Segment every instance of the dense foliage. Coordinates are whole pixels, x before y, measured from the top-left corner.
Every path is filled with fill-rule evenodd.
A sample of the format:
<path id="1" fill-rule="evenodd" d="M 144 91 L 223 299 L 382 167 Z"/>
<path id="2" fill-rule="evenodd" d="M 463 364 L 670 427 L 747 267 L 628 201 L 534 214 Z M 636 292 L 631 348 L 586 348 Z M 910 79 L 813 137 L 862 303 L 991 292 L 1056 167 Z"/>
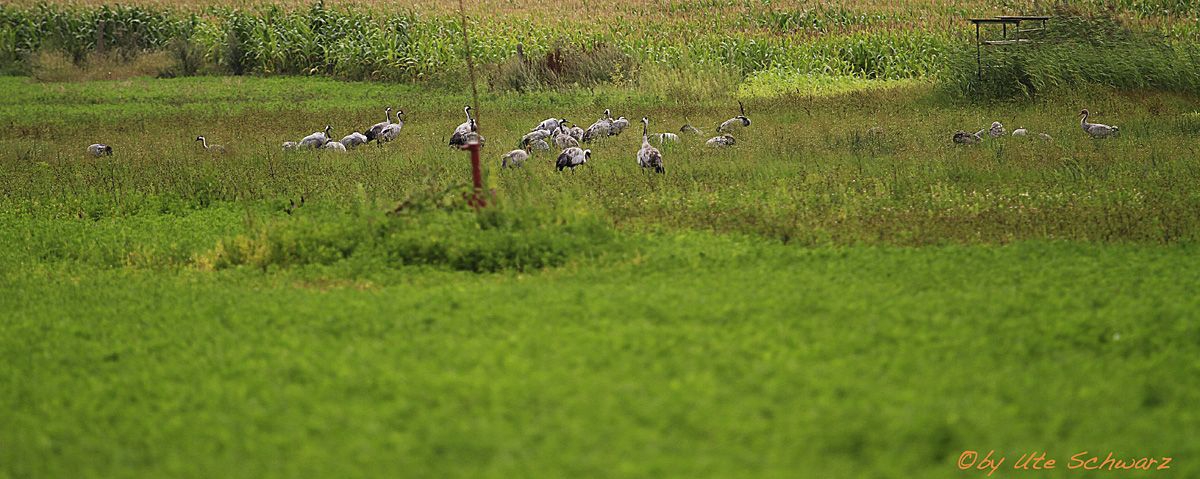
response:
<path id="1" fill-rule="evenodd" d="M 1196 93 L 1200 91 L 1200 43 L 1185 41 L 1167 41 L 1160 35 L 1135 30 L 1107 15 L 1088 15 L 1074 9 L 1058 8 L 1045 30 L 1026 34 L 1033 43 L 984 47 L 981 59 L 977 59 L 975 49 L 963 50 L 951 56 L 950 66 L 943 76 L 944 85 L 956 95 L 974 98 L 998 98 L 1031 97 L 1046 92 L 1087 84 L 1130 90 L 1147 89 L 1178 91 Z"/>

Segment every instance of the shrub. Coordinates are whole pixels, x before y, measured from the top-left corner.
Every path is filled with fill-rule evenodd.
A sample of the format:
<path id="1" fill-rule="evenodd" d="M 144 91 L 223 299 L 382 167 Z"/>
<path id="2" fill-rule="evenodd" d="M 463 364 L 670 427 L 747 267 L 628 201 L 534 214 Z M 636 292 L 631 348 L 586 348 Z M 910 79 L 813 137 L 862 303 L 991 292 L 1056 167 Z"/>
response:
<path id="1" fill-rule="evenodd" d="M 542 88 L 574 85 L 589 86 L 605 83 L 620 83 L 628 79 L 635 63 L 632 58 L 613 46 L 603 43 L 598 43 L 588 47 L 579 47 L 557 46 L 537 58 L 530 58 L 523 53 L 519 46 L 517 54 L 496 66 L 490 78 L 489 82 L 492 87 L 499 90 L 527 91 Z"/>
<path id="2" fill-rule="evenodd" d="M 168 47 L 167 53 L 173 62 L 173 65 L 162 73 L 163 76 L 177 77 L 178 76 L 193 76 L 198 74 L 204 67 L 204 53 L 201 47 L 187 38 L 180 37 L 173 40 Z"/>
<path id="3" fill-rule="evenodd" d="M 591 215 L 542 209 L 495 206 L 477 212 L 469 210 L 461 200 L 451 207 L 414 208 L 400 215 L 368 211 L 332 220 L 328 218 L 313 219 L 300 215 L 259 228 L 256 232 L 224 240 L 198 261 L 202 265 L 218 269 L 244 265 L 259 268 L 296 266 L 314 264 L 327 265 L 343 261 L 358 261 L 381 267 L 419 265 L 473 272 L 524 271 L 561 265 L 573 257 L 595 254 L 614 238 L 613 229 L 604 221 Z"/>

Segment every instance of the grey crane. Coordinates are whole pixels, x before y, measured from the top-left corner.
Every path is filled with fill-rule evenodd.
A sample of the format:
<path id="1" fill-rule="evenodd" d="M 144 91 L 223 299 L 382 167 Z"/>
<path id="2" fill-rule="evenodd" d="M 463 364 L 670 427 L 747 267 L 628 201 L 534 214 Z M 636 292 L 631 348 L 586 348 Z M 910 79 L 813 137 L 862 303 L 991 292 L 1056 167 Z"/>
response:
<path id="1" fill-rule="evenodd" d="M 552 136 L 552 132 L 548 130 L 536 129 L 524 135 L 521 140 L 521 143 L 530 142 L 539 140 L 543 140 Z"/>
<path id="2" fill-rule="evenodd" d="M 340 139 L 340 142 L 346 149 L 353 149 L 365 144 L 370 141 L 367 136 L 359 132 L 356 131 Z"/>
<path id="3" fill-rule="evenodd" d="M 476 120 L 470 114 L 472 108 L 468 104 L 464 109 L 467 120 L 456 128 L 449 141 L 450 146 L 456 148 L 462 148 L 472 141 L 477 141 L 482 144 L 484 139 L 477 132 L 478 128 Z"/>
<path id="4" fill-rule="evenodd" d="M 1011 131 L 1012 136 L 1021 137 L 1026 137 L 1029 133 L 1027 129 L 1023 127 Z M 1049 141 L 1053 139 L 1051 135 L 1040 131 L 1037 135 L 1041 140 Z"/>
<path id="5" fill-rule="evenodd" d="M 315 132 L 303 138 L 299 143 L 299 148 L 311 149 L 320 147 L 329 142 L 332 130 L 331 126 L 327 125 L 322 132 Z"/>
<path id="6" fill-rule="evenodd" d="M 720 124 L 717 129 L 717 133 L 731 133 L 741 128 L 751 126 L 751 121 L 745 114 L 744 105 L 739 100 L 739 107 L 741 114 L 730 119 Z"/>
<path id="7" fill-rule="evenodd" d="M 624 117 L 622 116 L 612 121 L 609 133 L 610 136 L 618 136 L 631 123 Z"/>
<path id="8" fill-rule="evenodd" d="M 584 129 L 573 124 L 568 130 L 568 133 L 577 141 L 582 141 L 583 137 L 585 133 Z"/>
<path id="9" fill-rule="evenodd" d="M 732 146 L 736 143 L 735 139 L 732 135 L 724 134 L 719 136 L 711 138 L 706 141 L 706 146 L 720 148 Z"/>
<path id="10" fill-rule="evenodd" d="M 1112 136 L 1117 136 L 1119 133 L 1119 127 L 1095 123 L 1090 123 L 1087 121 L 1089 117 L 1089 112 L 1086 108 L 1080 111 L 1081 118 L 1080 123 L 1082 129 L 1094 139 L 1106 138 Z"/>
<path id="11" fill-rule="evenodd" d="M 328 150 L 343 153 L 347 151 L 347 147 L 342 143 L 338 141 L 334 141 L 330 140 L 332 141 L 328 141 L 319 148 L 323 150 Z"/>
<path id="12" fill-rule="evenodd" d="M 648 129 L 649 121 L 647 117 L 643 117 L 642 121 L 643 125 L 643 139 L 641 147 L 637 154 L 637 161 L 639 166 L 644 169 L 653 168 L 656 173 L 665 173 L 665 169 L 663 165 L 663 158 L 661 152 L 650 144 L 648 134 Z"/>
<path id="13" fill-rule="evenodd" d="M 556 160 L 556 169 L 561 172 L 564 168 L 569 168 L 574 172 L 575 168 L 586 163 L 590 157 L 591 153 L 590 149 L 585 150 L 578 147 L 573 147 L 563 150 Z"/>
<path id="14" fill-rule="evenodd" d="M 560 149 L 565 149 L 571 147 L 577 147 L 581 144 L 564 129 L 560 126 L 557 131 L 559 132 L 554 137 L 555 145 Z"/>
<path id="15" fill-rule="evenodd" d="M 224 154 L 226 151 L 224 146 L 220 145 L 209 145 L 205 137 L 203 136 L 197 136 L 195 140 L 200 142 L 204 150 L 210 153 L 215 154 Z"/>
<path id="16" fill-rule="evenodd" d="M 668 132 L 666 133 L 660 133 L 649 136 L 653 141 L 657 143 L 661 146 L 667 143 L 678 143 L 681 141 L 679 136 L 677 134 Z"/>
<path id="17" fill-rule="evenodd" d="M 93 157 L 108 156 L 112 156 L 113 150 L 111 146 L 104 144 L 92 144 L 87 147 L 87 154 Z"/>
<path id="18" fill-rule="evenodd" d="M 510 151 L 502 156 L 502 168 L 513 167 L 523 167 L 524 162 L 530 157 L 530 142 L 524 142 L 522 148 Z"/>
<path id="19" fill-rule="evenodd" d="M 388 106 L 385 110 L 385 121 L 377 123 L 368 128 L 365 135 L 369 142 L 375 139 L 383 128 L 391 124 L 391 114 L 392 108 Z"/>
<path id="20" fill-rule="evenodd" d="M 379 144 L 389 142 L 396 139 L 404 126 L 404 121 L 399 117 L 403 114 L 403 110 L 397 109 L 395 116 L 396 121 L 384 126 L 379 132 L 375 140 Z"/>
<path id="21" fill-rule="evenodd" d="M 998 138 L 1004 136 L 1006 131 L 1003 125 L 1000 122 L 996 121 L 991 124 L 989 131 L 988 129 L 989 135 L 993 138 Z"/>
<path id="22" fill-rule="evenodd" d="M 980 130 L 973 134 L 966 133 L 965 131 L 959 130 L 954 133 L 952 138 L 955 144 L 976 144 L 982 141 L 982 136 L 986 130 Z"/>
<path id="23" fill-rule="evenodd" d="M 550 118 L 543 121 L 538 125 L 530 131 L 544 130 L 545 131 L 552 132 L 556 130 L 561 126 L 566 125 L 564 124 L 568 121 L 564 118 Z"/>
<path id="24" fill-rule="evenodd" d="M 582 142 L 589 143 L 595 139 L 609 136 L 613 121 L 609 108 L 604 111 L 604 116 L 598 120 L 586 129 L 582 138 Z"/>

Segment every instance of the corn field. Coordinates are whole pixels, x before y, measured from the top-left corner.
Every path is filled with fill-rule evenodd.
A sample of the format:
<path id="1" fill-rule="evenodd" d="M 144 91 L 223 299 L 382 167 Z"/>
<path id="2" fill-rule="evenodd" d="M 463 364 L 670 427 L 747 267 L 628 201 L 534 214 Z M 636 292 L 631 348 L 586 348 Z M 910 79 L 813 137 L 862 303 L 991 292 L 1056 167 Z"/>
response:
<path id="1" fill-rule="evenodd" d="M 636 73 L 622 70 L 653 67 L 699 71 L 724 70 L 743 77 L 766 71 L 784 71 L 791 75 L 825 75 L 887 80 L 933 77 L 945 69 L 954 52 L 964 50 L 971 33 L 963 20 L 970 16 L 1016 10 L 1035 12 L 1046 9 L 1036 3 L 1005 9 L 987 5 L 945 6 L 920 3 L 907 9 L 860 5 L 855 2 L 819 6 L 742 2 L 702 2 L 705 9 L 722 11 L 722 15 L 703 15 L 696 5 L 684 3 L 650 4 L 637 2 L 609 7 L 605 15 L 565 17 L 551 14 L 528 15 L 509 7 L 475 5 L 470 16 L 473 60 L 495 75 L 521 51 L 522 58 L 539 58 L 564 51 L 606 51 L 591 63 L 597 74 L 567 75 L 583 84 L 620 80 Z M 127 5 L 69 6 L 56 4 L 0 5 L 0 72 L 30 73 L 32 57 L 41 52 L 59 52 L 78 65 L 94 53 L 128 59 L 147 52 L 167 52 L 173 63 L 162 76 L 209 74 L 258 75 L 324 75 L 342 79 L 439 82 L 460 81 L 465 71 L 461 25 L 453 12 L 419 4 L 407 9 L 379 10 L 351 4 L 328 6 L 322 2 L 304 6 L 254 5 L 243 8 L 216 6 L 198 8 Z M 1114 3 L 1084 2 L 1074 8 L 1081 12 L 1119 9 L 1125 22 L 1172 38 L 1193 39 L 1197 36 L 1195 9 L 1167 2 L 1127 1 Z M 1143 25 L 1141 12 L 1160 11 L 1170 12 Z M 500 84 L 522 81 L 502 78 Z"/>

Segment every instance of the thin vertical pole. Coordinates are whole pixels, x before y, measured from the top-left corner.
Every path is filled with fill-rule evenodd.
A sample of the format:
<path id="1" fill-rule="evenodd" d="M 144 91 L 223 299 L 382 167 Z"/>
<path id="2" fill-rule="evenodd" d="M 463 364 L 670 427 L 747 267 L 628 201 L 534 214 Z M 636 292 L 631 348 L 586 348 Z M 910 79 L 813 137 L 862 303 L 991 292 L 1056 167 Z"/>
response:
<path id="1" fill-rule="evenodd" d="M 105 50 L 105 37 L 104 37 L 106 22 L 102 19 L 97 21 L 95 50 L 99 53 L 103 54 Z"/>
<path id="2" fill-rule="evenodd" d="M 466 146 L 470 152 L 473 184 L 473 188 L 472 196 L 468 203 L 474 208 L 478 209 L 486 206 L 486 201 L 483 194 L 483 186 L 481 168 L 480 151 L 481 145 L 478 141 L 473 141 Z"/>
<path id="3" fill-rule="evenodd" d="M 473 140 L 465 146 L 470 151 L 473 188 L 472 194 L 468 201 L 471 206 L 477 209 L 487 206 L 483 194 L 483 186 L 480 155 L 481 144 L 477 140 Z M 471 86 L 473 108 L 476 112 L 475 118 L 476 122 L 476 133 L 478 134 L 479 107 L 474 66 L 471 51 L 471 46 L 468 33 L 468 23 L 463 0 L 459 0 L 459 7 L 464 43 L 464 50 Z"/>
<path id="4" fill-rule="evenodd" d="M 467 17 L 465 14 L 465 9 L 463 0 L 459 0 L 462 34 L 463 32 L 465 54 L 471 85 L 473 108 L 476 112 L 476 118 L 478 119 L 479 113 L 479 109 L 476 82 L 475 73 L 471 51 L 471 46 L 468 33 Z"/>
<path id="5" fill-rule="evenodd" d="M 977 77 L 981 82 L 982 76 L 981 51 L 980 25 L 977 21 L 975 24 L 976 28 L 977 59 Z"/>

